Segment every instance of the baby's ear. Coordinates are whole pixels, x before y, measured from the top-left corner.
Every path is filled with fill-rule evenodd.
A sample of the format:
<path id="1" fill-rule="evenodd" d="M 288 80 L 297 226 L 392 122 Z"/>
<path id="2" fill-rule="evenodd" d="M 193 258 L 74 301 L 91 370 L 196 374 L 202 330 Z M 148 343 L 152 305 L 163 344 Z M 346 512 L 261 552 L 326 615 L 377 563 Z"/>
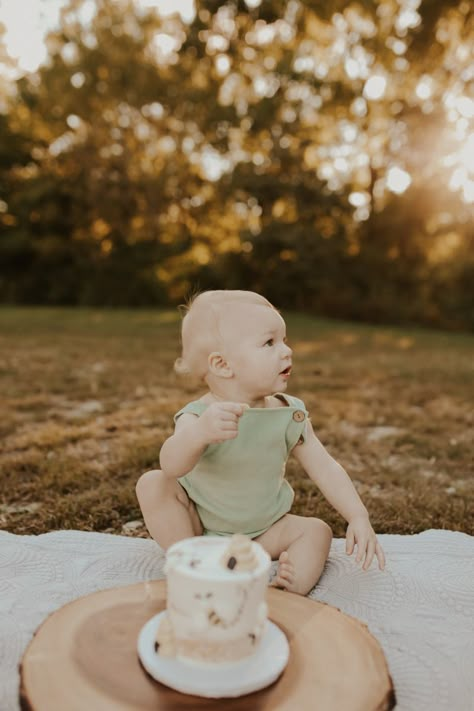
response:
<path id="1" fill-rule="evenodd" d="M 233 372 L 228 363 L 220 353 L 216 352 L 212 352 L 208 357 L 208 364 L 209 372 L 216 376 L 221 377 L 228 378 L 233 376 Z"/>

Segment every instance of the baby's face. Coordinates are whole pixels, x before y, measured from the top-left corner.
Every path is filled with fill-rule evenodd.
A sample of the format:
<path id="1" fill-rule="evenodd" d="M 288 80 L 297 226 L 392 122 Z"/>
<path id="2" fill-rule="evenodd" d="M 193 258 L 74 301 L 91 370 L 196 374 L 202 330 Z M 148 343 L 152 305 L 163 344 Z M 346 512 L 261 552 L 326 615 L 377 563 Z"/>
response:
<path id="1" fill-rule="evenodd" d="M 291 369 L 292 349 L 286 344 L 286 328 L 284 320 L 276 310 L 266 306 L 247 304 L 231 304 L 226 310 L 226 317 L 221 320 L 219 326 L 222 354 L 230 365 L 235 379 L 245 395 L 259 397 L 286 389 Z"/>

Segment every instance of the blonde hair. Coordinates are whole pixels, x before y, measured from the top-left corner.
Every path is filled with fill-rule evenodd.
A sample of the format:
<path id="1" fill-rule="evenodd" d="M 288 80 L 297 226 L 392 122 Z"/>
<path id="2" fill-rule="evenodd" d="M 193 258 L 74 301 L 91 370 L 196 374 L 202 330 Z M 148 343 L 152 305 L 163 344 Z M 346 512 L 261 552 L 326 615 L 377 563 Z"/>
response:
<path id="1" fill-rule="evenodd" d="M 200 293 L 192 297 L 189 303 L 179 309 L 185 312 L 181 327 L 182 356 L 175 361 L 175 371 L 179 374 L 192 375 L 202 379 L 206 374 L 208 369 L 208 355 L 218 349 L 220 341 L 220 323 L 229 306 L 237 304 L 250 304 L 268 307 L 274 309 L 274 307 L 266 298 L 255 292 L 240 290 L 213 290 Z"/>

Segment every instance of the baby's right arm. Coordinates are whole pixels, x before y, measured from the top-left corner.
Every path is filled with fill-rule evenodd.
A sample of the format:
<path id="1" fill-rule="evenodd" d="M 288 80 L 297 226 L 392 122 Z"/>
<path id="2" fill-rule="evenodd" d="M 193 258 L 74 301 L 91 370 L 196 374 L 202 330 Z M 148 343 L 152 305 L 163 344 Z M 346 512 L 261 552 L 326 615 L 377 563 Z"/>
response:
<path id="1" fill-rule="evenodd" d="M 210 404 L 200 417 L 184 412 L 177 420 L 174 434 L 165 441 L 160 452 L 160 466 L 165 475 L 175 478 L 183 476 L 193 469 L 204 451 L 209 444 L 218 443 L 237 437 L 238 433 L 238 421 L 247 405 L 231 402 L 218 402 Z"/>

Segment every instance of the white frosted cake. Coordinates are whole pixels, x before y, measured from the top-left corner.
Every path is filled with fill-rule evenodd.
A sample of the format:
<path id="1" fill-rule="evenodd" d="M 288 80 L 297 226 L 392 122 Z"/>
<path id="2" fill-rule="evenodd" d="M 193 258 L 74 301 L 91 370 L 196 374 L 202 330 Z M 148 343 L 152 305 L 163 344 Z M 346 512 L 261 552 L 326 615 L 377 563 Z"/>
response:
<path id="1" fill-rule="evenodd" d="M 211 536 L 188 538 L 175 544 L 167 550 L 165 571 L 167 579 L 167 608 L 157 632 L 155 648 L 157 653 L 165 657 L 176 657 L 214 664 L 235 661 L 251 656 L 257 649 L 265 629 L 267 618 L 267 607 L 265 599 L 271 560 L 261 545 L 242 535 L 235 535 L 231 538 Z"/>

